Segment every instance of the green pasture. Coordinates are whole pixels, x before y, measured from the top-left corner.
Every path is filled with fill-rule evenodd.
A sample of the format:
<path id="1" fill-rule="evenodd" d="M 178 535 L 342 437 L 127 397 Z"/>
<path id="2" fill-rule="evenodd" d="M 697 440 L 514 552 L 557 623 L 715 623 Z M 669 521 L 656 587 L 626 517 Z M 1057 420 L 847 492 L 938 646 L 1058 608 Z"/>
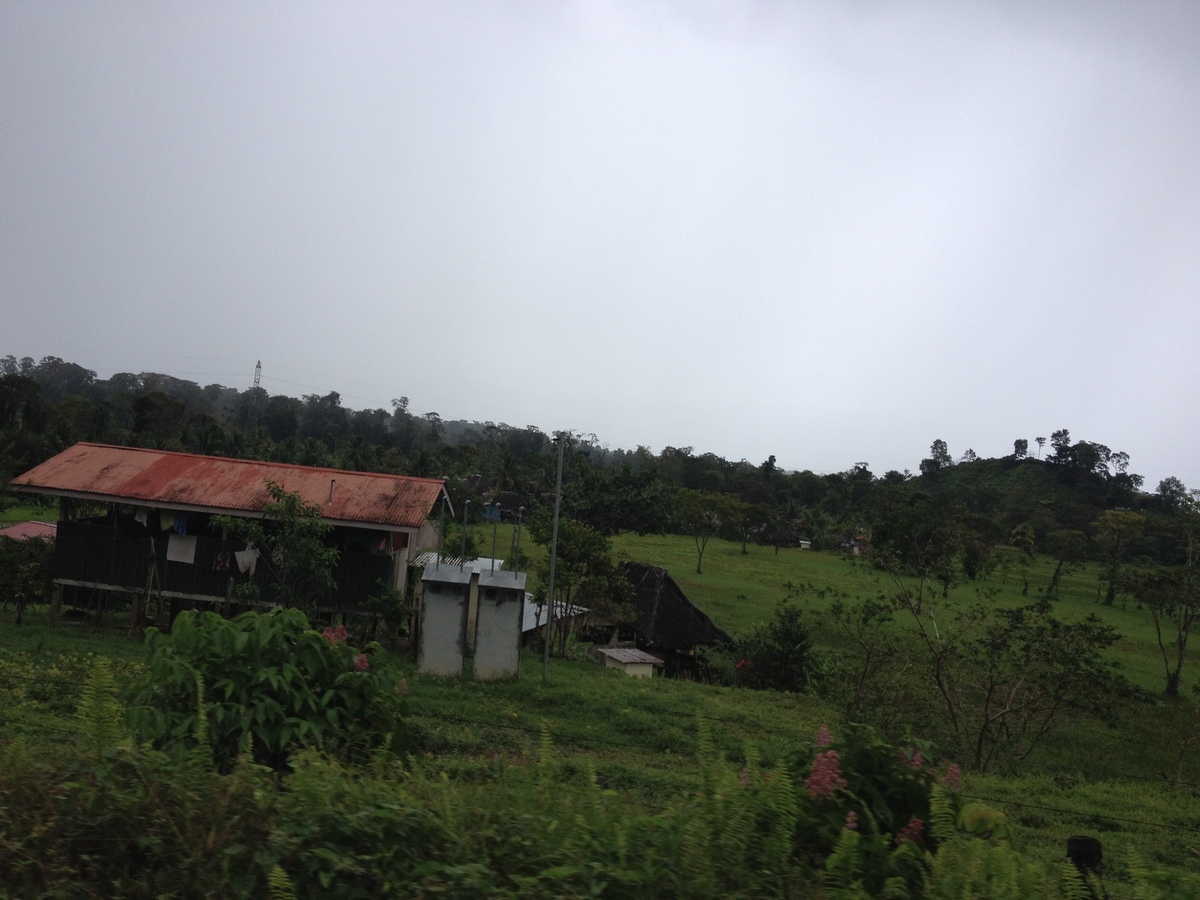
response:
<path id="1" fill-rule="evenodd" d="M 29 521 L 53 521 L 57 519 L 57 508 L 53 506 L 24 503 L 16 503 L 12 505 L 5 505 L 0 502 L 0 526 Z"/>
<path id="2" fill-rule="evenodd" d="M 694 785 L 699 772 L 695 757 L 699 730 L 704 727 L 731 762 L 755 751 L 768 766 L 810 742 L 821 724 L 837 725 L 837 713 L 817 695 L 761 692 L 662 679 L 634 680 L 584 659 L 551 660 L 548 680 L 542 681 L 542 655 L 523 655 L 519 680 L 491 683 L 417 675 L 410 656 L 393 653 L 388 660 L 409 680 L 410 734 L 415 752 L 443 767 L 452 777 L 473 778 L 500 759 L 520 764 L 534 757 L 545 733 L 568 768 L 594 771 L 600 784 L 648 810 Z M 1200 660 L 1185 668 L 1184 697 L 1171 703 L 1162 698 L 1162 669 L 1149 616 L 1132 603 L 1097 604 L 1097 571 L 1087 566 L 1062 579 L 1058 612 L 1066 618 L 1097 614 L 1124 635 L 1114 653 L 1129 678 L 1155 696 L 1122 702 L 1118 728 L 1079 724 L 1052 734 L 1016 775 L 967 775 L 964 792 L 1007 812 L 1018 848 L 1051 861 L 1060 859 L 1067 836 L 1086 833 L 1102 838 L 1113 878 L 1123 879 L 1132 851 L 1154 869 L 1186 871 L 1200 865 L 1200 717 L 1190 689 L 1200 671 Z M 665 566 L 690 599 L 735 637 L 768 620 L 785 597 L 811 611 L 819 648 L 835 647 L 838 636 L 821 623 L 830 589 L 863 599 L 891 589 L 886 575 L 865 562 L 836 554 L 752 546 L 744 556 L 738 543 L 711 540 L 698 575 L 694 542 L 685 536 L 622 536 L 613 541 L 616 556 Z M 141 635 L 128 633 L 118 614 L 105 615 L 103 625 L 48 625 L 45 608 L 29 609 L 25 626 L 16 626 L 9 606 L 0 610 L 0 740 L 70 741 L 75 699 L 92 655 L 113 658 L 119 681 L 137 671 L 142 656 Z M 981 582 L 965 582 L 951 591 L 952 603 L 971 603 L 981 587 L 997 592 L 989 602 L 1016 605 L 1033 599 L 1049 580 L 1053 561 L 1039 556 L 1029 574 L 1030 596 L 1022 597 L 1020 573 L 1010 560 Z M 491 528 L 480 528 L 476 539 L 482 555 L 491 553 Z M 499 530 L 498 555 L 508 555 L 511 528 Z M 525 536 L 522 549 L 532 556 L 545 552 Z"/>
<path id="3" fill-rule="evenodd" d="M 614 551 L 620 559 L 634 559 L 666 568 L 690 599 L 711 616 L 715 623 L 736 638 L 770 619 L 778 603 L 787 597 L 816 614 L 827 608 L 832 598 L 818 596 L 822 590 L 844 592 L 851 602 L 890 593 L 896 589 L 888 574 L 866 561 L 838 553 L 752 546 L 744 556 L 739 543 L 713 539 L 706 548 L 702 574 L 696 574 L 696 551 L 693 539 L 674 535 L 639 537 L 625 534 L 614 540 Z M 1109 608 L 1098 602 L 1098 566 L 1085 565 L 1061 577 L 1056 605 L 1058 616 L 1075 620 L 1094 613 L 1123 635 L 1112 654 L 1132 682 L 1150 691 L 1160 692 L 1165 681 L 1151 617 L 1131 600 L 1121 597 Z M 1039 554 L 1029 571 L 1029 594 L 1022 596 L 1023 583 L 1014 556 L 1004 548 L 997 552 L 998 562 L 987 578 L 957 584 L 943 603 L 952 608 L 981 601 L 1012 607 L 1036 601 L 1050 581 L 1055 561 Z M 905 630 L 910 624 L 899 617 L 895 627 Z M 825 640 L 836 642 L 838 636 L 827 633 Z M 820 632 L 819 616 L 814 615 L 815 627 Z M 1196 680 L 1185 673 L 1185 683 Z"/>

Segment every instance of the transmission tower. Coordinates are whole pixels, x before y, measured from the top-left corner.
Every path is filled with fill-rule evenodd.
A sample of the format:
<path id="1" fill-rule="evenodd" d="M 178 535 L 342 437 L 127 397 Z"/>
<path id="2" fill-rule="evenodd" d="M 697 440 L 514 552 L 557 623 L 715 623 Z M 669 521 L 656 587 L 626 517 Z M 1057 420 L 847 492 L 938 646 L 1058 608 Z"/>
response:
<path id="1" fill-rule="evenodd" d="M 260 387 L 261 373 L 261 360 L 256 361 L 253 386 L 252 417 L 250 432 L 253 433 L 257 431 L 258 411 L 258 403 Z"/>

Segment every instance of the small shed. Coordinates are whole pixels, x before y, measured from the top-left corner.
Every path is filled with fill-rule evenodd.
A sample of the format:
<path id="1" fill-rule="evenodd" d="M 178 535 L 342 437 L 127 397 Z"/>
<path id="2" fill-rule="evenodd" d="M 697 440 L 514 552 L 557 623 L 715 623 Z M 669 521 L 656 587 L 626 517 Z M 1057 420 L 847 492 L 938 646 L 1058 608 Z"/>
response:
<path id="1" fill-rule="evenodd" d="M 635 648 L 617 647 L 601 647 L 594 649 L 594 653 L 601 659 L 606 668 L 614 668 L 619 669 L 629 676 L 645 678 L 652 677 L 655 667 L 664 667 L 663 661 L 654 655 Z"/>
<path id="2" fill-rule="evenodd" d="M 468 657 L 472 658 L 472 675 L 480 681 L 518 677 L 522 637 L 522 620 L 525 603 L 527 573 L 501 570 L 488 565 L 492 560 L 460 560 L 449 562 L 438 559 L 436 554 L 427 554 L 416 620 L 418 670 L 424 673 L 442 675 L 461 675 Z"/>

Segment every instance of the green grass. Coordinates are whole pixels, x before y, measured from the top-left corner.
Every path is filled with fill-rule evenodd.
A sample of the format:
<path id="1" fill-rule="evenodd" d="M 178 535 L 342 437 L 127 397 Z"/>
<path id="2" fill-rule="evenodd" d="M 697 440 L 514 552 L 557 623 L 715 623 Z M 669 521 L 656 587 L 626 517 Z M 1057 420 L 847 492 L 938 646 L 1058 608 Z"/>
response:
<path id="1" fill-rule="evenodd" d="M 551 661 L 548 681 L 543 684 L 540 654 L 526 654 L 518 680 L 497 683 L 419 676 L 407 655 L 391 659 L 410 683 L 411 729 L 419 753 L 437 760 L 454 777 L 469 778 L 499 758 L 521 763 L 535 756 L 542 728 L 548 732 L 565 766 L 595 771 L 600 783 L 651 809 L 695 785 L 697 736 L 701 721 L 728 758 L 737 762 L 752 744 L 769 765 L 810 742 L 821 723 L 837 724 L 836 713 L 817 696 L 756 692 L 662 679 L 636 680 L 583 659 Z M 1060 860 L 1067 835 L 1088 833 L 1103 839 L 1110 876 L 1122 880 L 1132 851 L 1158 869 L 1182 871 L 1200 865 L 1200 739 L 1180 755 L 1187 739 L 1200 736 L 1200 720 L 1189 689 L 1179 701 L 1125 702 L 1116 731 L 1088 722 L 1051 734 L 1017 776 L 967 775 L 965 791 L 1005 810 L 1011 819 L 1018 848 L 1048 860 Z M 691 599 L 725 629 L 737 636 L 768 620 L 788 593 L 817 614 L 827 604 L 814 591 L 833 587 L 857 598 L 889 590 L 887 578 L 868 564 L 827 553 L 754 547 L 744 556 L 736 543 L 711 541 L 702 574 L 695 574 L 695 546 L 688 538 L 620 536 L 614 543 L 617 556 L 665 566 Z M 121 673 L 133 672 L 142 656 L 140 635 L 127 636 L 116 614 L 106 615 L 105 626 L 48 626 L 44 608 L 33 608 L 24 627 L 13 625 L 11 610 L 0 613 L 0 687 L 0 739 L 20 733 L 32 739 L 69 740 L 75 689 L 64 683 L 81 678 L 89 652 L 114 658 Z M 1098 614 L 1124 635 L 1114 654 L 1134 683 L 1160 694 L 1164 677 L 1149 617 L 1132 603 L 1097 604 L 1097 570 L 1084 568 L 1063 579 L 1057 609 L 1066 618 Z M 983 584 L 965 583 L 951 593 L 955 602 L 969 602 L 980 585 L 995 590 L 997 604 L 1027 603 L 1050 578 L 1051 560 L 1039 557 L 1031 574 L 1030 597 L 1023 597 L 1015 568 L 999 569 Z M 1200 660 L 1192 660 L 1185 672 L 1185 689 L 1195 682 Z M 818 630 L 819 643 L 829 647 L 835 635 Z M 543 551 L 525 539 L 523 549 L 532 555 Z M 500 554 L 508 549 L 507 535 L 500 533 Z M 490 531 L 479 546 L 490 553 Z M 44 727 L 14 724 L 20 718 Z"/>
<path id="2" fill-rule="evenodd" d="M 416 741 L 427 753 L 484 758 L 501 755 L 523 760 L 535 751 L 543 726 L 566 757 L 590 761 L 605 786 L 633 791 L 651 803 L 689 786 L 696 775 L 698 720 L 702 718 L 716 745 L 731 760 L 742 761 L 751 743 L 767 763 L 777 762 L 796 747 L 809 745 L 821 724 L 832 720 L 834 713 L 817 699 L 806 696 L 751 691 L 663 679 L 634 679 L 589 660 L 551 660 L 548 680 L 543 681 L 541 654 L 524 654 L 519 680 L 489 683 L 458 679 L 417 676 L 410 661 L 401 662 L 413 688 L 410 700 Z"/>
<path id="3" fill-rule="evenodd" d="M 58 514 L 56 507 L 45 505 L 40 505 L 24 503 L 8 506 L 0 506 L 0 526 L 29 521 L 56 521 Z"/>

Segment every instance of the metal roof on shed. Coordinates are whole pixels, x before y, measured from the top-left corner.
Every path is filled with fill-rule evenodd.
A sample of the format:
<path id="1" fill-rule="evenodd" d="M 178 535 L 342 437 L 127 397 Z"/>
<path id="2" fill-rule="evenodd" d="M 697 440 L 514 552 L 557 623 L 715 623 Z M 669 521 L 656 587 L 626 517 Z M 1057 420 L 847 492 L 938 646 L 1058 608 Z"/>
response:
<path id="1" fill-rule="evenodd" d="M 262 507 L 271 499 L 265 484 L 269 480 L 321 507 L 329 523 L 386 528 L 420 528 L 444 492 L 442 480 L 350 471 L 97 444 L 84 441 L 12 480 L 12 488 L 17 491 L 208 512 L 260 516 Z"/>
<path id="2" fill-rule="evenodd" d="M 57 525 L 53 523 L 30 521 L 13 525 L 0 530 L 0 536 L 21 541 L 33 539 L 52 539 L 56 538 Z"/>

